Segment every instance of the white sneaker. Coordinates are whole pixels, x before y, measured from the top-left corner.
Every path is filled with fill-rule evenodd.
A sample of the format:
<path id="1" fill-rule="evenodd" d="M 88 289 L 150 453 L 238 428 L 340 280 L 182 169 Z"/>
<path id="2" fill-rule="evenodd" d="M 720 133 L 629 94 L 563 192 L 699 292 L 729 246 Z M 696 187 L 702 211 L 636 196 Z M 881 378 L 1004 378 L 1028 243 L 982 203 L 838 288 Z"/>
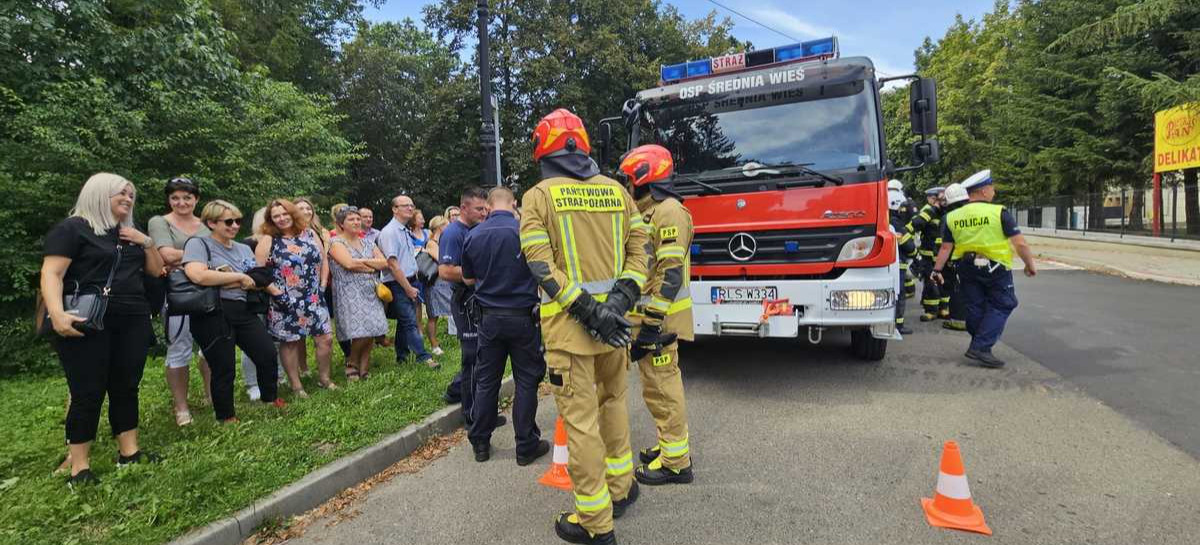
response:
<path id="1" fill-rule="evenodd" d="M 246 392 L 251 402 L 252 401 L 257 401 L 261 400 L 261 394 L 260 389 L 257 385 L 252 387 L 248 388 L 247 387 Z"/>
<path id="2" fill-rule="evenodd" d="M 444 351 L 439 347 L 434 347 L 432 350 L 432 354 L 438 356 L 444 355 Z"/>

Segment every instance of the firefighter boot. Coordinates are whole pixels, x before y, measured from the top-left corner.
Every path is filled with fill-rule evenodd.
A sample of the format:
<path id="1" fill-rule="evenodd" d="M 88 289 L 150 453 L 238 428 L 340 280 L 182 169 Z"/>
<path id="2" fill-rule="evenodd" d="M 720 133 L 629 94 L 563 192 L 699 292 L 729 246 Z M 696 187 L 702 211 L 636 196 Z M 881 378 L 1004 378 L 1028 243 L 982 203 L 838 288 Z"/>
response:
<path id="1" fill-rule="evenodd" d="M 613 518 L 616 519 L 622 517 L 627 509 L 636 502 L 640 494 L 639 488 L 636 480 L 632 485 L 626 497 L 620 500 L 615 500 L 612 502 L 613 508 Z"/>
<path id="2" fill-rule="evenodd" d="M 644 464 L 648 464 L 658 458 L 661 451 L 659 446 L 657 445 L 639 451 L 639 460 Z"/>
<path id="3" fill-rule="evenodd" d="M 580 523 L 576 513 L 563 512 L 559 515 L 555 523 L 556 534 L 562 539 L 570 543 L 585 545 L 616 545 L 615 533 L 611 531 L 601 534 L 594 534 L 585 529 Z"/>
<path id="4" fill-rule="evenodd" d="M 677 484 L 687 484 L 693 482 L 694 477 L 691 465 L 678 470 L 674 470 L 663 466 L 661 458 L 654 460 L 648 464 L 640 466 L 635 470 L 635 477 L 636 481 L 642 484 L 653 486 L 676 483 Z"/>
<path id="5" fill-rule="evenodd" d="M 934 314 L 926 312 L 922 314 L 919 318 L 921 322 L 928 322 L 936 320 L 938 318 Z"/>

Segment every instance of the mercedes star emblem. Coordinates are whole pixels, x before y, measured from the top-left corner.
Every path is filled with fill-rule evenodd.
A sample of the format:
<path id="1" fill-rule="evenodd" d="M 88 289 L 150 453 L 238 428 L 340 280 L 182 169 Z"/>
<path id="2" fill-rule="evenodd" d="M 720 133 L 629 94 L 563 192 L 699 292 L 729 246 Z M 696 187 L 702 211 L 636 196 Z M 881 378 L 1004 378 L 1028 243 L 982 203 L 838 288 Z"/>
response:
<path id="1" fill-rule="evenodd" d="M 746 205 L 746 201 L 743 199 L 738 199 L 736 202 L 736 208 L 740 210 L 740 209 L 744 209 Z"/>
<path id="2" fill-rule="evenodd" d="M 734 260 L 743 262 L 751 259 L 755 255 L 757 248 L 757 242 L 755 238 L 748 233 L 742 232 L 732 236 L 728 244 L 728 250 L 730 255 Z"/>

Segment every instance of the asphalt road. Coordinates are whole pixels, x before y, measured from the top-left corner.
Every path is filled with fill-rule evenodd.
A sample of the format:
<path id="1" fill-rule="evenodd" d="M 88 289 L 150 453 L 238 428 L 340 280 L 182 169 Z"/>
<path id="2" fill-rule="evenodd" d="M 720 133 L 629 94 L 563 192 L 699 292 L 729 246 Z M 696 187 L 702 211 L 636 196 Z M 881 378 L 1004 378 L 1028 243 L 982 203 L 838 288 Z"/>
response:
<path id="1" fill-rule="evenodd" d="M 1017 278 L 1020 318 L 1012 321 L 1003 341 L 1085 390 L 1090 395 L 1139 422 L 1200 460 L 1200 288 L 1126 279 L 1082 271 L 1052 271 L 1032 279 Z"/>
<path id="2" fill-rule="evenodd" d="M 1046 325 L 1036 305 L 1052 305 L 1058 296 L 1072 301 L 1066 288 L 1079 273 L 1052 271 L 1019 286 L 1023 305 L 1014 317 L 1014 343 L 1025 345 L 1046 366 L 1002 344 L 996 351 L 1010 366 L 996 371 L 971 366 L 962 358 L 965 336 L 916 322 L 917 334 L 889 347 L 888 357 L 881 363 L 856 362 L 848 356 L 845 336 L 831 335 L 817 348 L 800 341 L 716 340 L 688 345 L 683 354 L 697 480 L 693 485 L 643 489 L 642 499 L 616 525 L 620 542 L 652 544 L 839 543 L 938 544 L 983 540 L 982 536 L 928 527 L 918 501 L 933 492 L 942 442 L 952 438 L 961 444 L 972 493 L 994 531 L 995 543 L 1192 544 L 1200 532 L 1200 461 L 1089 394 L 1100 385 L 1120 386 L 1119 370 L 1141 365 L 1157 377 L 1175 364 L 1153 360 L 1153 338 L 1126 350 L 1120 335 L 1137 336 L 1141 326 L 1117 327 L 1097 316 L 1095 341 L 1084 342 L 1090 322 L 1081 322 L 1078 330 Z M 550 460 L 524 468 L 515 466 L 511 428 L 505 427 L 492 439 L 497 451 L 491 462 L 475 463 L 465 442 L 418 474 L 400 476 L 376 488 L 346 516 L 315 523 L 297 543 L 330 545 L 508 543 L 559 543 L 551 526 L 554 514 L 571 508 L 571 494 L 535 484 Z M 1087 297 L 1072 312 L 1097 315 L 1142 305 L 1154 310 L 1151 298 L 1084 287 Z M 639 397 L 640 387 L 631 382 L 630 401 L 635 449 L 654 443 L 653 425 Z M 1159 385 L 1155 380 L 1130 379 L 1129 390 L 1182 397 L 1186 383 Z M 552 398 L 543 398 L 538 418 L 544 431 L 551 429 L 555 411 Z M 1109 297 L 1122 300 L 1091 308 L 1086 303 Z M 1085 362 L 1106 366 L 1109 379 Z M 1065 368 L 1065 379 L 1052 369 Z"/>

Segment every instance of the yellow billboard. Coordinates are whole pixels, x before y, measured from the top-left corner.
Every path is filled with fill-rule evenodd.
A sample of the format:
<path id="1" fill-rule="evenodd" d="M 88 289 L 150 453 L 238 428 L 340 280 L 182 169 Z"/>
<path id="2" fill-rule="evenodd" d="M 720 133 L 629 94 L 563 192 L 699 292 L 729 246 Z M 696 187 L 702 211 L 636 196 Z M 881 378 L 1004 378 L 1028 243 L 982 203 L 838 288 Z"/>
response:
<path id="1" fill-rule="evenodd" d="M 1155 121 L 1154 173 L 1200 167 L 1200 104 L 1191 104 L 1156 112 Z"/>

